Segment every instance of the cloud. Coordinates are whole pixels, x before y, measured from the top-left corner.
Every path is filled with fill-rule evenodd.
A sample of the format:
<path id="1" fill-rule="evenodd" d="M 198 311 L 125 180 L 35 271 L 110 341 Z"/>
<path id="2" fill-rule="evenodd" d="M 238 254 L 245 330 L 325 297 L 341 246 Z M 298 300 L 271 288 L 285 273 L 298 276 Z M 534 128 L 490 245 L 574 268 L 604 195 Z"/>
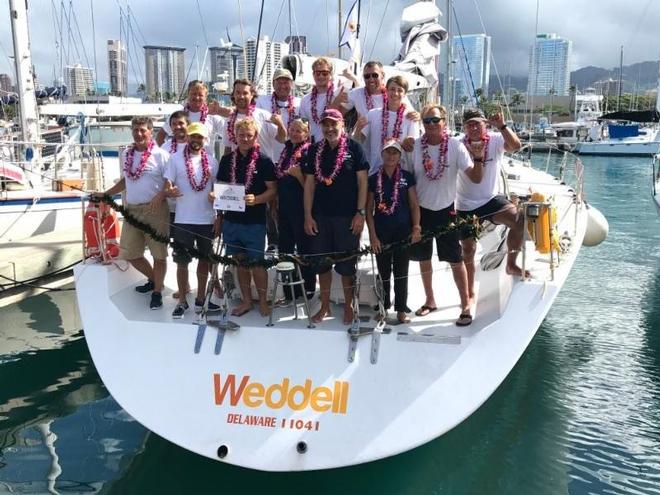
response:
<path id="1" fill-rule="evenodd" d="M 649 0 L 627 3 L 624 10 L 620 0 L 600 0 L 596 2 L 583 0 L 540 0 L 538 28 L 539 33 L 552 32 L 573 41 L 572 69 L 592 65 L 610 68 L 618 65 L 620 45 L 625 45 L 625 64 L 660 58 L 655 26 L 660 25 L 660 3 Z M 191 62 L 197 44 L 200 51 L 200 61 L 207 45 L 202 26 L 202 18 L 210 46 L 216 45 L 221 37 L 225 39 L 227 26 L 234 42 L 241 43 L 241 16 L 243 37 L 256 36 L 261 2 L 254 0 L 242 0 L 239 17 L 239 1 L 224 0 L 175 1 L 171 0 L 145 1 L 134 0 L 129 6 L 148 44 L 162 44 L 186 47 L 186 64 Z M 529 51 L 536 31 L 536 2 L 529 0 L 466 0 L 454 3 L 457 22 L 451 28 L 464 34 L 485 32 L 491 34 L 495 63 L 501 75 L 527 75 Z M 401 0 L 362 0 L 361 23 L 362 36 L 366 35 L 365 54 L 389 62 L 395 58 L 400 47 L 399 30 L 399 17 L 403 8 L 412 2 Z M 335 0 L 292 0 L 294 16 L 290 32 L 307 36 L 309 51 L 315 54 L 336 53 L 338 26 Z M 59 73 L 52 5 L 59 3 L 46 0 L 29 0 L 29 17 L 34 65 L 42 82 L 50 82 L 53 73 Z M 127 0 L 94 2 L 94 22 L 96 34 L 96 55 L 99 79 L 107 80 L 106 39 L 119 38 L 120 4 L 126 12 Z M 289 33 L 288 7 L 282 0 L 266 0 L 261 33 L 281 42 Z M 87 51 L 89 64 L 93 66 L 92 20 L 89 1 L 74 1 L 76 16 Z M 1 32 L 0 71 L 13 74 L 13 68 L 7 56 L 11 54 L 11 31 L 6 29 Z M 84 60 L 76 60 L 75 51 L 65 37 L 64 46 L 70 48 L 69 61 L 87 64 Z M 9 26 L 9 8 L 0 9 L 0 24 Z M 351 0 L 343 0 L 344 14 L 350 9 Z M 445 14 L 439 22 L 446 24 Z M 444 2 L 439 2 L 440 9 L 444 9 Z"/>

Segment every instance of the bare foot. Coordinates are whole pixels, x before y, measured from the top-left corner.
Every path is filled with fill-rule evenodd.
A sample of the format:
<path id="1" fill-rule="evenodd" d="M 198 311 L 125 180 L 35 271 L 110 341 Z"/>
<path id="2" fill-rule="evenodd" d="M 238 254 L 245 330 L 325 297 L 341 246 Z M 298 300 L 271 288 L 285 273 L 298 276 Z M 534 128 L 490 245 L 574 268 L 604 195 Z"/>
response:
<path id="1" fill-rule="evenodd" d="M 327 308 L 321 307 L 319 311 L 313 316 L 312 317 L 312 321 L 315 323 L 319 323 L 324 319 L 327 317 L 331 316 L 331 313 L 329 308 Z"/>
<path id="2" fill-rule="evenodd" d="M 352 307 L 345 306 L 344 309 L 343 324 L 348 324 L 352 323 L 354 316 L 354 312 Z"/>
<path id="3" fill-rule="evenodd" d="M 506 269 L 506 273 L 510 275 L 521 277 L 522 277 L 522 269 L 516 265 L 511 266 L 507 265 Z M 531 276 L 530 272 L 527 269 L 525 272 L 525 278 L 530 278 Z"/>
<path id="4" fill-rule="evenodd" d="M 231 311 L 231 315 L 239 317 L 242 316 L 252 310 L 253 306 L 251 303 L 242 303 L 242 304 L 238 306 Z"/>
<path id="5" fill-rule="evenodd" d="M 259 305 L 259 309 L 261 316 L 269 316 L 271 311 L 271 310 L 267 302 L 260 302 Z"/>

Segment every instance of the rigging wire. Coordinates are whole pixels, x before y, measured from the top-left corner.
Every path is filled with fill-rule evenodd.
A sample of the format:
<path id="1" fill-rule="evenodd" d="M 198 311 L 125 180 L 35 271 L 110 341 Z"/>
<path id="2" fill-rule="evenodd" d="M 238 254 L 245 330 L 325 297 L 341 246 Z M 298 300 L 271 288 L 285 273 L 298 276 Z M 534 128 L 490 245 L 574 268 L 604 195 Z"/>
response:
<path id="1" fill-rule="evenodd" d="M 475 86 L 469 62 L 466 51 L 462 33 L 455 8 L 452 2 L 452 11 L 454 15 L 454 21 L 456 24 L 461 45 L 463 54 L 465 61 L 462 68 L 464 73 L 466 72 L 466 83 L 468 80 L 471 88 L 471 96 L 474 102 L 475 106 L 481 106 L 476 92 L 477 88 Z"/>
<path id="2" fill-rule="evenodd" d="M 97 59 L 96 44 L 95 25 L 95 21 L 93 5 L 93 0 L 90 0 L 91 15 L 92 25 L 93 53 L 94 59 L 94 76 L 95 90 L 97 98 L 97 104 L 101 103 L 100 102 L 100 97 L 98 89 L 98 72 Z"/>
<path id="3" fill-rule="evenodd" d="M 242 7 L 241 0 L 238 0 L 239 20 L 242 47 L 243 51 L 243 55 L 244 69 L 246 73 L 245 75 L 247 76 L 248 65 L 247 60 L 247 55 L 245 41 L 243 22 L 242 11 Z"/>
<path id="4" fill-rule="evenodd" d="M 366 48 L 368 40 L 370 21 L 372 9 L 372 0 L 369 0 L 368 6 L 367 9 L 367 20 L 366 20 L 362 46 Z"/>
<path id="5" fill-rule="evenodd" d="M 274 41 L 277 28 L 279 24 L 280 18 L 283 11 L 283 8 L 287 0 L 283 0 L 281 4 L 280 10 L 278 14 L 271 38 Z M 264 69 L 265 69 L 271 56 L 270 50 L 268 50 L 267 54 L 259 72 L 259 74 L 255 81 L 260 81 L 262 77 Z M 256 63 L 257 57 L 255 53 L 255 61 Z"/>
<path id="6" fill-rule="evenodd" d="M 390 0 L 387 0 L 384 7 L 383 12 L 375 38 L 370 52 L 369 59 L 372 60 L 373 52 L 375 48 L 375 46 L 378 40 L 384 21 L 385 15 L 387 11 L 389 3 Z"/>

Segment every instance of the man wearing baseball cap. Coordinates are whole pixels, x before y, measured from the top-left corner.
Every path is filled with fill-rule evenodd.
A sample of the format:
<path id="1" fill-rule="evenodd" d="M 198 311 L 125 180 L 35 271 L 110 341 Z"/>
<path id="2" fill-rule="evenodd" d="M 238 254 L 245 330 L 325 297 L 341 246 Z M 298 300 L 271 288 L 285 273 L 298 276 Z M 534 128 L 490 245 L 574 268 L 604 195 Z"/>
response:
<path id="1" fill-rule="evenodd" d="M 481 164 L 483 171 L 482 181 L 474 183 L 463 171 L 459 171 L 457 185 L 456 208 L 459 215 L 469 217 L 476 216 L 482 221 L 487 219 L 496 224 L 503 224 L 509 228 L 507 239 L 508 252 L 506 266 L 507 273 L 518 276 L 522 275 L 521 268 L 517 266 L 516 261 L 523 244 L 523 217 L 505 195 L 499 193 L 498 181 L 503 163 L 503 152 L 512 152 L 520 149 L 521 144 L 516 134 L 506 125 L 501 111 L 487 119 L 479 108 L 468 108 L 463 115 L 463 124 L 465 135 L 463 141 L 475 165 Z M 474 281 L 475 273 L 474 258 L 476 250 L 476 239 L 469 238 L 461 240 L 463 259 L 467 269 L 469 294 L 470 298 L 474 298 Z M 487 131 L 487 123 L 498 131 Z"/>
<path id="2" fill-rule="evenodd" d="M 360 145 L 347 137 L 341 112 L 335 109 L 326 109 L 319 118 L 324 138 L 310 147 L 303 165 L 303 172 L 305 177 L 304 194 L 305 232 L 311 237 L 310 250 L 313 254 L 330 253 L 339 253 L 358 249 L 360 235 L 364 227 L 366 211 L 368 162 Z M 345 301 L 343 321 L 348 325 L 353 319 L 353 291 L 356 268 L 356 258 L 334 264 L 335 271 L 341 276 Z M 314 322 L 319 322 L 330 315 L 330 294 L 332 278 L 331 264 L 318 267 L 320 292 L 321 308 L 313 317 Z"/>
<path id="3" fill-rule="evenodd" d="M 172 318 L 181 319 L 189 307 L 186 298 L 188 283 L 188 266 L 192 259 L 190 250 L 196 249 L 202 256 L 208 256 L 212 251 L 215 215 L 212 205 L 207 199 L 209 193 L 213 188 L 214 178 L 218 168 L 217 160 L 204 148 L 209 135 L 207 126 L 199 122 L 194 122 L 188 126 L 188 142 L 170 156 L 165 174 L 165 189 L 168 196 L 176 198 L 176 209 L 174 223 L 172 229 L 175 246 L 173 258 L 177 266 L 178 302 L 172 314 Z M 195 301 L 195 312 L 202 312 L 210 265 L 208 259 L 199 258 L 197 266 L 197 293 Z M 209 310 L 219 309 L 215 304 L 209 303 Z"/>

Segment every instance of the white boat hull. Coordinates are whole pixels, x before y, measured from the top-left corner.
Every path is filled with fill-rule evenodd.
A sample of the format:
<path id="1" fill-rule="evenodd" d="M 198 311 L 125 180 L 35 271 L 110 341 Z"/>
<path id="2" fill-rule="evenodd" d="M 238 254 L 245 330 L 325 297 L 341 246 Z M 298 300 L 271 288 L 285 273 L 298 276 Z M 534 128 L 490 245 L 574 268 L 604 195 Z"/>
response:
<path id="1" fill-rule="evenodd" d="M 373 364 L 372 336 L 360 337 L 353 362 L 349 361 L 348 327 L 333 317 L 310 330 L 305 319 L 293 320 L 291 308 L 276 308 L 275 327 L 265 327 L 266 320 L 253 311 L 232 321 L 241 325 L 238 331 L 221 331 L 211 326 L 199 326 L 191 315 L 182 320 L 172 320 L 171 282 L 164 292 L 165 308 L 156 312 L 147 310 L 148 297 L 136 294 L 132 287 L 144 280 L 136 272 L 117 265 L 79 264 L 74 271 L 81 317 L 91 355 L 102 380 L 119 404 L 144 426 L 176 444 L 204 456 L 237 465 L 266 471 L 291 471 L 325 469 L 368 462 L 406 451 L 440 436 L 470 416 L 499 386 L 525 351 L 569 273 L 581 245 L 586 226 L 586 210 L 583 204 L 573 204 L 573 192 L 540 172 L 522 168 L 512 172 L 525 177 L 512 188 L 522 194 L 530 184 L 558 198 L 559 233 L 570 232 L 572 239 L 551 280 L 548 257 L 537 254 L 529 241 L 526 262 L 534 278 L 523 282 L 506 274 L 503 264 L 491 271 L 477 270 L 477 298 L 474 323 L 465 329 L 453 325 L 460 309 L 449 269 L 439 263 L 433 278 L 440 309 L 407 325 L 391 326 L 391 332 L 381 335 Z M 409 306 L 418 307 L 424 301 L 416 263 L 411 263 Z M 498 228 L 480 238 L 480 255 L 499 245 L 502 231 Z M 363 281 L 370 280 L 368 259 L 362 261 Z M 341 315 L 339 307 L 333 307 L 333 315 Z M 372 319 L 361 326 L 375 327 Z M 221 337 L 220 353 L 214 352 Z M 373 315 L 365 306 L 361 312 Z"/>
<path id="2" fill-rule="evenodd" d="M 597 142 L 582 142 L 578 143 L 575 151 L 580 154 L 587 155 L 620 156 L 652 156 L 660 152 L 660 141 L 652 141 L 630 140 L 622 139 L 618 140 Z"/>

